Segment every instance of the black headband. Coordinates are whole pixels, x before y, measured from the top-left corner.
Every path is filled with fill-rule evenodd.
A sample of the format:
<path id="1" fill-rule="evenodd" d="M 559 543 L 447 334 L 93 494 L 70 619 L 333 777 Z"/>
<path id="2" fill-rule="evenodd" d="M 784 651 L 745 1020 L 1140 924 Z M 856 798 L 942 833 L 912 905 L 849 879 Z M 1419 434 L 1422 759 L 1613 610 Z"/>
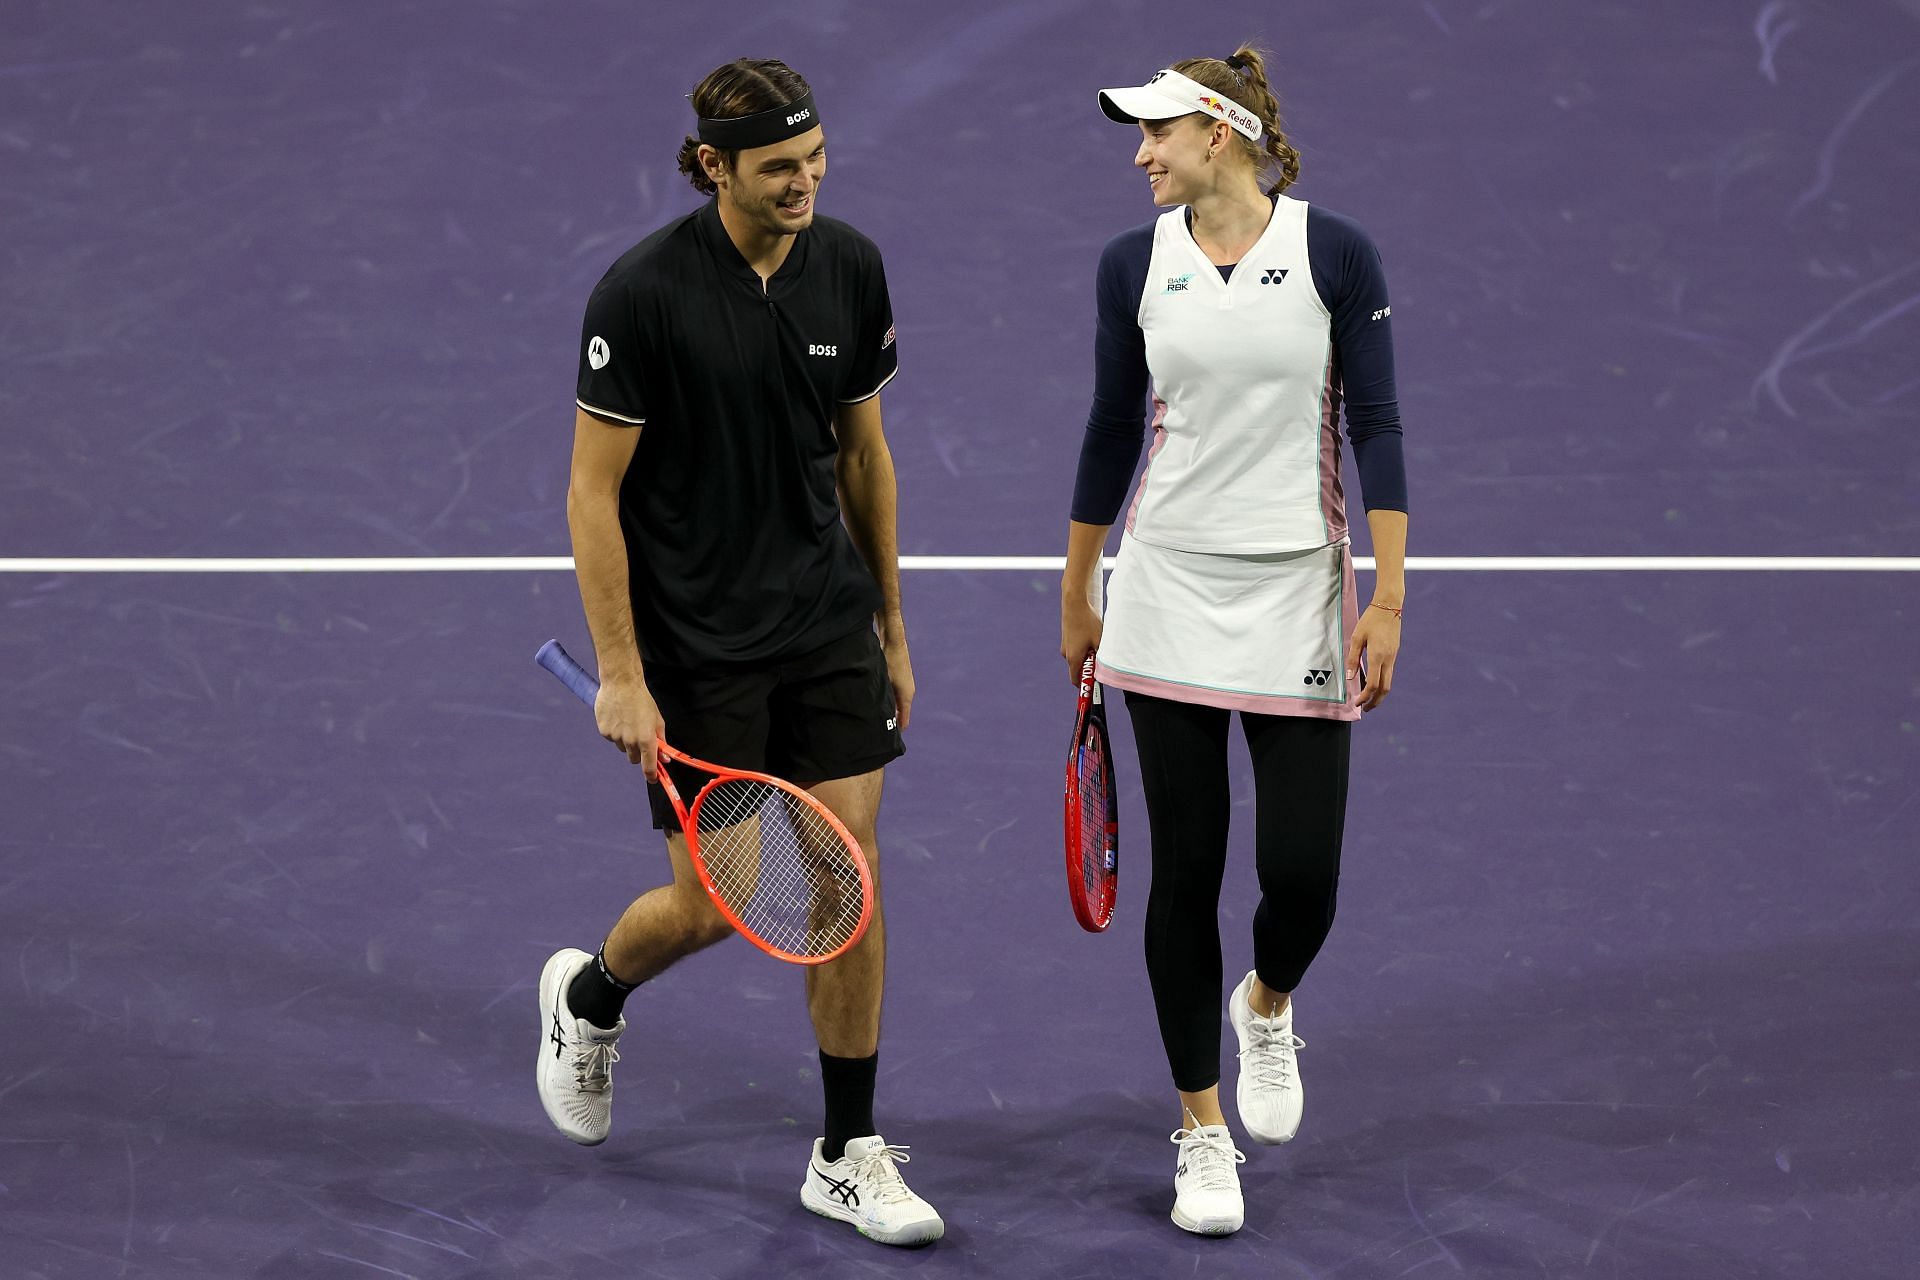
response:
<path id="1" fill-rule="evenodd" d="M 746 116 L 727 119 L 699 118 L 697 129 L 698 141 L 722 150 L 746 150 L 775 144 L 797 136 L 817 126 L 819 121 L 811 92 L 784 106 Z"/>

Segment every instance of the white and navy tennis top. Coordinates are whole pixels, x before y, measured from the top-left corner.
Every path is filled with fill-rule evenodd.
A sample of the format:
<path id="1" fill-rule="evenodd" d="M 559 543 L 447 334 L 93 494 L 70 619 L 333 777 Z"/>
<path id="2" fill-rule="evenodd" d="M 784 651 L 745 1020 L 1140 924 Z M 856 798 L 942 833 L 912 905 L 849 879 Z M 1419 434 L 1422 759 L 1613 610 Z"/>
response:
<path id="1" fill-rule="evenodd" d="M 1256 554 L 1302 550 L 1341 542 L 1348 532 L 1340 475 L 1339 420 L 1343 403 L 1367 508 L 1406 510 L 1406 486 L 1384 274 L 1375 245 L 1353 221 L 1281 194 L 1266 230 L 1236 266 L 1218 268 L 1195 243 L 1184 207 L 1110 241 L 1099 264 L 1094 398 L 1083 444 L 1071 514 L 1077 522 L 1111 525 L 1119 512 L 1141 448 L 1145 407 L 1151 382 L 1153 445 L 1126 524 L 1135 539 L 1173 549 L 1225 554 Z"/>

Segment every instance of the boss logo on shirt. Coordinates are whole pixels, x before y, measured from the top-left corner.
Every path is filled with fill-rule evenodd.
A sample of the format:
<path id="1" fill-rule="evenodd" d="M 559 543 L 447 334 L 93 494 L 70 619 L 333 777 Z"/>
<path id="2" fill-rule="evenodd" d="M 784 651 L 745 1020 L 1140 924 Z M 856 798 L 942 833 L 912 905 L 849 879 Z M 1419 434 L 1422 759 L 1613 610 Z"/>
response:
<path id="1" fill-rule="evenodd" d="M 837 355 L 837 344 L 809 344 L 808 351 L 810 356 L 832 357 Z"/>
<path id="2" fill-rule="evenodd" d="M 1170 294 L 1185 292 L 1189 291 L 1191 283 L 1194 277 L 1192 272 L 1168 278 L 1164 292 Z"/>

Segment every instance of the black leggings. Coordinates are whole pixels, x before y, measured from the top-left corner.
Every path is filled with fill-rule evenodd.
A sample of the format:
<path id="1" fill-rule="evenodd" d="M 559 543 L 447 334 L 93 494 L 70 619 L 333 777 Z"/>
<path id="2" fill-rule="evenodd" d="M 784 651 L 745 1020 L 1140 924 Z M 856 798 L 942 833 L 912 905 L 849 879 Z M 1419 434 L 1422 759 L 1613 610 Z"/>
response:
<path id="1" fill-rule="evenodd" d="M 1230 711 L 1128 692 L 1125 697 L 1137 744 L 1151 836 L 1152 883 L 1146 913 L 1145 953 L 1162 1036 L 1177 1089 L 1200 1092 L 1219 1083 L 1223 978 L 1217 907 L 1226 863 L 1230 800 L 1226 753 Z M 1262 897 L 1253 919 L 1255 969 L 1266 986 L 1284 993 L 1295 989 L 1329 933 L 1334 914 L 1348 780 L 1350 723 L 1341 721 L 1240 713 L 1255 772 L 1255 863 Z"/>

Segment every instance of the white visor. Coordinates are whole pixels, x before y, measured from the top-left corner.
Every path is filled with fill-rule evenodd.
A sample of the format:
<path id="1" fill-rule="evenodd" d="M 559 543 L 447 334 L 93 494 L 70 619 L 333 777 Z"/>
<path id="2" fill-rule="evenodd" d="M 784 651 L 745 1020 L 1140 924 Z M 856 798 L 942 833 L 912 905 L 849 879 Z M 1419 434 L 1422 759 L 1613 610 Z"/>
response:
<path id="1" fill-rule="evenodd" d="M 1158 71 L 1144 86 L 1103 89 L 1098 96 L 1102 112 L 1113 121 L 1124 123 L 1170 119 L 1198 112 L 1227 123 L 1250 140 L 1259 141 L 1263 132 L 1262 120 L 1238 104 L 1172 69 Z"/>

